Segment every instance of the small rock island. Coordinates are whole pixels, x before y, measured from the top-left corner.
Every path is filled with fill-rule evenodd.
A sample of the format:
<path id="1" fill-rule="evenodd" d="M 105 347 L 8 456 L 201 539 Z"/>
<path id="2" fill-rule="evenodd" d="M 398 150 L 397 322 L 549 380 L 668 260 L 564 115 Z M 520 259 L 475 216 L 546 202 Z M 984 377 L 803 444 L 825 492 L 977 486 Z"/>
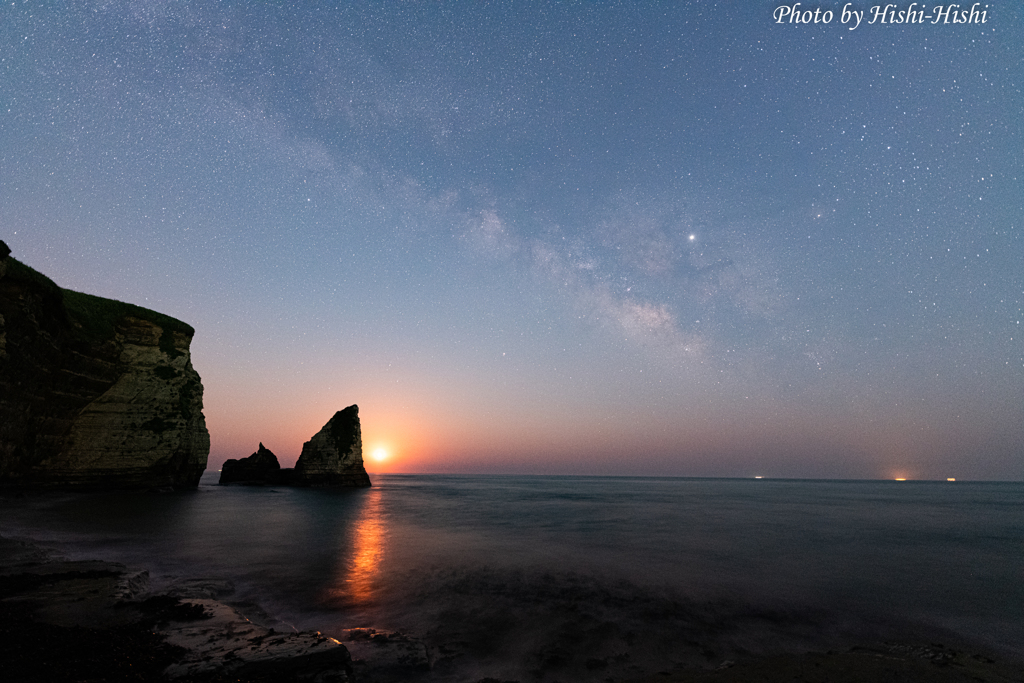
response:
<path id="1" fill-rule="evenodd" d="M 134 305 L 64 289 L 42 274 L 10 257 L 10 248 L 0 240 L 0 488 L 50 488 L 80 490 L 196 488 L 206 467 L 211 442 L 202 410 L 203 385 L 191 363 L 190 346 L 195 329 L 180 320 Z"/>
<path id="2" fill-rule="evenodd" d="M 275 485 L 340 488 L 345 487 L 369 487 L 371 483 L 363 465 L 361 434 L 357 405 L 352 405 L 336 413 L 319 432 L 304 444 L 295 468 L 281 468 L 276 456 L 260 442 L 257 452 L 245 458 L 227 460 L 221 469 L 220 484 L 265 485 Z"/>

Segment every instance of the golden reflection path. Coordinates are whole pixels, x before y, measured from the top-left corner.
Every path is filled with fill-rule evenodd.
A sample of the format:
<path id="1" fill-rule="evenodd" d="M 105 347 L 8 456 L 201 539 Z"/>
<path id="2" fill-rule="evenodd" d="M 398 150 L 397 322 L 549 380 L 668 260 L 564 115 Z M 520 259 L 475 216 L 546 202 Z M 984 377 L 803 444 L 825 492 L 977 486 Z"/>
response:
<path id="1" fill-rule="evenodd" d="M 338 574 L 330 591 L 330 598 L 352 604 L 367 604 L 374 599 L 375 581 L 384 555 L 386 532 L 381 500 L 382 492 L 377 488 L 371 488 L 366 493 L 365 504 L 351 531 L 350 545 L 338 569 Z"/>

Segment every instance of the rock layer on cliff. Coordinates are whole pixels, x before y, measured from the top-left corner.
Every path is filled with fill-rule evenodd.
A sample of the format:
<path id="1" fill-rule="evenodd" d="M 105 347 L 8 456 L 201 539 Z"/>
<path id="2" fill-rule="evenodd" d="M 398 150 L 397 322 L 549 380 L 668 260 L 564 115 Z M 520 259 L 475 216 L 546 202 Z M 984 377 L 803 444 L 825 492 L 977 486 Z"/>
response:
<path id="1" fill-rule="evenodd" d="M 190 343 L 195 331 L 182 321 L 133 305 L 62 289 L 46 277 L 8 256 L 0 259 L 0 485 L 78 489 L 196 487 L 205 468 L 210 444 L 202 408 L 203 385 L 190 360 Z"/>

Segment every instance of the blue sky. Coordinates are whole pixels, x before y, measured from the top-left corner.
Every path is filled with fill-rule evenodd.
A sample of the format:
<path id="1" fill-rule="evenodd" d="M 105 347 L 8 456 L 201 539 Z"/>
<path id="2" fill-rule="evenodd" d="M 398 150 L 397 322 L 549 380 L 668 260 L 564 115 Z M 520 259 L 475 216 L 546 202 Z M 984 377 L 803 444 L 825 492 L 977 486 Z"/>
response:
<path id="1" fill-rule="evenodd" d="M 194 325 L 193 362 L 204 380 L 212 469 L 265 443 L 287 464 L 336 409 L 359 403 L 367 449 L 386 448 L 391 457 L 370 469 L 400 471 L 1017 479 L 1024 477 L 1024 317 L 1022 13 L 1017 2 L 988 3 L 985 24 L 842 25 L 838 12 L 828 25 L 776 24 L 773 3 L 76 3 L 74 8 L 18 1 L 0 10 L 0 231 L 18 258 L 66 287 L 145 305 Z"/>

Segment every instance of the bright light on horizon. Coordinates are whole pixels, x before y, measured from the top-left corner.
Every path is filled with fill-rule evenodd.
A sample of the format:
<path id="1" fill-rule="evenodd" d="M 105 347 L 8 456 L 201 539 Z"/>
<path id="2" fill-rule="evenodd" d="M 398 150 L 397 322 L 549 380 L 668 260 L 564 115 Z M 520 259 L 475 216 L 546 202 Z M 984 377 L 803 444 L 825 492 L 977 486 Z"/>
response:
<path id="1" fill-rule="evenodd" d="M 378 462 L 382 462 L 388 459 L 389 455 L 388 451 L 382 447 L 378 447 L 373 450 L 371 454 L 372 459 Z"/>

